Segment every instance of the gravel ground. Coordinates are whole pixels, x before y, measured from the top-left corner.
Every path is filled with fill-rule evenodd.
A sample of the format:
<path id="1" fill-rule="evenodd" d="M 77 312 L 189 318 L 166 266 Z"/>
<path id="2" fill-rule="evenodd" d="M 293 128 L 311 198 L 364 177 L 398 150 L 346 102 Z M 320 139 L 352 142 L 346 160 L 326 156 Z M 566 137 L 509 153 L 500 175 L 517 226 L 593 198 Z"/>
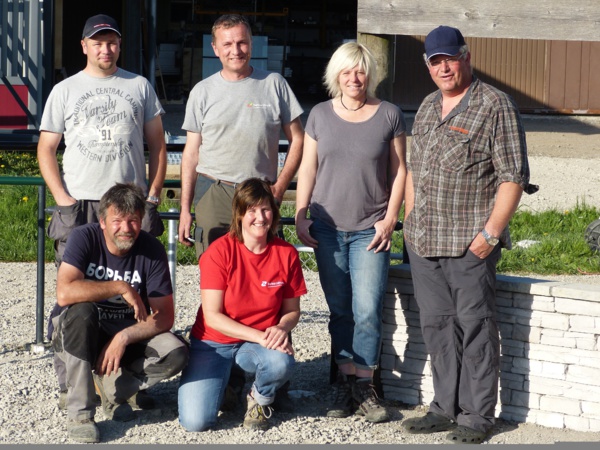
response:
<path id="1" fill-rule="evenodd" d="M 426 435 L 408 435 L 401 431 L 400 424 L 403 419 L 422 414 L 423 408 L 385 401 L 391 413 L 391 421 L 383 424 L 371 424 L 356 416 L 345 419 L 332 419 L 322 416 L 330 394 L 329 377 L 329 338 L 327 330 L 328 312 L 316 274 L 308 271 L 306 277 L 309 292 L 302 300 L 303 317 L 294 334 L 297 362 L 297 369 L 291 383 L 291 394 L 295 400 L 295 413 L 276 413 L 272 419 L 274 426 L 266 432 L 248 431 L 241 427 L 244 411 L 243 405 L 235 411 L 221 415 L 218 429 L 201 433 L 187 433 L 178 425 L 176 396 L 178 377 L 167 380 L 149 390 L 158 401 L 160 408 L 152 411 L 136 411 L 136 420 L 123 424 L 105 420 L 99 408 L 95 417 L 104 443 L 134 444 L 319 444 L 437 444 L 445 442 L 445 433 Z M 0 299 L 0 444 L 57 444 L 70 443 L 66 431 L 66 416 L 57 408 L 57 388 L 50 351 L 34 352 L 35 329 L 36 265 L 32 263 L 1 263 L 0 268 L 0 282 L 6 292 Z M 521 207 L 537 211 L 553 207 L 561 209 L 572 208 L 578 200 L 600 206 L 600 161 L 598 153 L 580 158 L 573 154 L 549 157 L 539 153 L 534 145 L 531 154 L 532 182 L 541 186 L 539 194 L 523 197 Z M 546 428 L 529 424 L 516 424 L 499 420 L 487 442 L 509 444 L 538 444 L 564 442 L 600 442 L 600 433 L 586 433 L 563 429 Z M 177 280 L 175 332 L 186 332 L 194 321 L 199 301 L 197 267 L 178 267 Z M 54 296 L 56 271 L 53 265 L 46 265 L 45 316 L 49 315 Z M 600 276 L 548 277 L 549 278 L 584 283 L 600 284 Z M 560 134 L 554 140 L 538 136 L 533 129 L 531 143 L 542 145 L 560 142 Z M 558 151 L 562 151 L 567 144 L 560 144 Z"/>
<path id="2" fill-rule="evenodd" d="M 426 435 L 407 435 L 400 430 L 401 420 L 421 414 L 425 409 L 385 400 L 391 414 L 391 421 L 383 424 L 371 424 L 357 416 L 345 419 L 332 419 L 322 416 L 330 394 L 329 380 L 329 344 L 326 305 L 315 273 L 305 272 L 309 293 L 302 301 L 303 314 L 301 322 L 293 332 L 298 364 L 291 385 L 291 394 L 295 402 L 295 413 L 276 413 L 273 418 L 274 427 L 265 432 L 249 431 L 241 427 L 244 413 L 243 405 L 232 412 L 222 414 L 218 429 L 197 434 L 185 432 L 178 424 L 176 396 L 178 377 L 167 380 L 148 390 L 158 401 L 160 408 L 152 411 L 136 411 L 136 419 L 125 424 L 105 420 L 99 407 L 95 416 L 104 443 L 134 444 L 334 444 L 433 444 L 444 443 L 445 433 Z M 0 367 L 0 443 L 29 444 L 54 444 L 73 443 L 67 439 L 65 414 L 57 408 L 57 390 L 50 351 L 35 352 L 30 344 L 35 341 L 35 264 L 5 263 L 1 265 L 2 281 L 6 293 L 0 301 L 1 318 Z M 499 420 L 488 442 L 508 444 L 569 442 L 600 442 L 600 433 L 584 433 L 561 429 L 553 429 L 527 424 L 516 424 Z M 178 273 L 175 332 L 187 331 L 194 320 L 198 304 L 198 276 L 196 266 L 178 267 Z M 49 263 L 46 267 L 46 296 L 48 304 L 53 297 L 56 269 Z M 47 304 L 46 317 L 51 309 Z"/>

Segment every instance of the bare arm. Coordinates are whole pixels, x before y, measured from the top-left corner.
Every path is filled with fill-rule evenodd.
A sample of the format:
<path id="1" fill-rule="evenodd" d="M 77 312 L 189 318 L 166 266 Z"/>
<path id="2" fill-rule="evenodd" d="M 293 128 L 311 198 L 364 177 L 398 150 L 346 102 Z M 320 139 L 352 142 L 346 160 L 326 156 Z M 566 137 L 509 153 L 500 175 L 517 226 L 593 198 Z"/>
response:
<path id="1" fill-rule="evenodd" d="M 67 193 L 63 186 L 60 174 L 60 170 L 57 159 L 57 150 L 61 140 L 62 134 L 45 131 L 41 131 L 37 149 L 37 154 L 40 171 L 57 204 L 63 206 L 74 204 L 77 201 Z"/>
<path id="2" fill-rule="evenodd" d="M 318 165 L 317 142 L 306 133 L 304 140 L 304 146 L 301 165 L 298 174 L 298 178 L 296 194 L 296 214 L 295 219 L 297 235 L 301 242 L 310 247 L 317 248 L 318 242 L 309 234 L 309 228 L 312 223 L 312 220 L 307 219 L 308 209 L 315 183 Z"/>
<path id="3" fill-rule="evenodd" d="M 152 313 L 144 320 L 124 329 L 115 335 L 105 346 L 102 350 L 96 362 L 96 371 L 101 375 L 117 371 L 120 365 L 121 359 L 128 345 L 145 340 L 149 339 L 161 333 L 169 331 L 174 322 L 174 308 L 172 295 L 161 297 L 156 297 L 148 299 Z"/>
<path id="4" fill-rule="evenodd" d="M 403 134 L 394 138 L 390 143 L 390 152 L 389 171 L 391 175 L 391 190 L 385 217 L 374 225 L 376 233 L 373 239 L 367 248 L 367 252 L 375 247 L 375 253 L 384 250 L 386 251 L 390 249 L 392 236 L 398 217 L 404 196 L 406 181 L 406 136 L 404 132 Z"/>
<path id="5" fill-rule="evenodd" d="M 523 191 L 523 189 L 519 184 L 512 182 L 505 182 L 499 185 L 493 210 L 484 228 L 491 236 L 500 236 L 502 232 L 506 227 L 517 208 Z M 484 258 L 488 256 L 494 248 L 488 244 L 480 232 L 472 242 L 469 249 L 477 256 Z"/>
<path id="6" fill-rule="evenodd" d="M 144 135 L 149 151 L 149 165 L 148 174 L 149 188 L 148 195 L 158 197 L 160 197 L 166 175 L 167 163 L 167 156 L 163 125 L 161 116 L 157 116 L 144 125 Z"/>
<path id="7" fill-rule="evenodd" d="M 289 146 L 284 166 L 277 178 L 276 182 L 271 189 L 277 201 L 281 203 L 285 192 L 297 171 L 302 159 L 304 132 L 300 118 L 298 117 L 288 124 L 282 126 L 285 135 L 289 142 Z"/>
<path id="8" fill-rule="evenodd" d="M 202 138 L 201 134 L 188 131 L 185 145 L 182 156 L 181 167 L 181 192 L 180 197 L 181 209 L 178 234 L 180 242 L 188 247 L 193 245 L 186 239 L 190 236 L 190 232 L 192 221 L 191 210 L 197 176 L 196 168 L 198 163 L 199 151 L 202 142 Z"/>

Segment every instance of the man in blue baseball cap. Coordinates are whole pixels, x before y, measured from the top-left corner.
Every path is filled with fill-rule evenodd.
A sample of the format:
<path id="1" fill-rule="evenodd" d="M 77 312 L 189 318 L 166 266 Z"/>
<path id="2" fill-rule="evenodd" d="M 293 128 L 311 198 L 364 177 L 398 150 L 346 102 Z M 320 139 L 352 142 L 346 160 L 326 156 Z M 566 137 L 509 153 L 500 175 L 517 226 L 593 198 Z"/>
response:
<path id="1" fill-rule="evenodd" d="M 415 434 L 448 431 L 447 440 L 461 444 L 480 443 L 487 438 L 494 423 L 498 392 L 499 356 L 499 334 L 495 315 L 495 291 L 496 267 L 502 248 L 511 249 L 508 224 L 519 203 L 522 192 L 528 186 L 529 176 L 525 134 L 517 106 L 508 95 L 481 81 L 472 73 L 471 55 L 462 33 L 454 27 L 440 26 L 429 33 L 425 40 L 425 63 L 438 90 L 425 98 L 415 116 L 406 190 L 404 233 L 424 341 L 431 358 L 434 397 L 425 416 L 405 420 L 402 425 L 406 432 Z"/>

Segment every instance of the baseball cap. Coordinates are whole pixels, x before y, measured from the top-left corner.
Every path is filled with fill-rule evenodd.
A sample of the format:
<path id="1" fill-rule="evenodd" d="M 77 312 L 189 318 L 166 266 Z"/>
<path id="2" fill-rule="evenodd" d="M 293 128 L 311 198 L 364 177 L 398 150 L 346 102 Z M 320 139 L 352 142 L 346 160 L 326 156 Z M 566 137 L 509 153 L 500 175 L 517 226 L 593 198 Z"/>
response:
<path id="1" fill-rule="evenodd" d="M 83 29 L 82 39 L 91 37 L 98 32 L 104 30 L 111 30 L 115 32 L 120 36 L 122 36 L 117 23 L 112 17 L 103 14 L 99 14 L 88 18 Z"/>
<path id="2" fill-rule="evenodd" d="M 424 45 L 425 45 L 425 52 L 427 60 L 436 55 L 455 55 L 459 53 L 460 49 L 465 43 L 464 37 L 457 28 L 446 26 L 439 26 L 430 32 L 426 37 Z"/>

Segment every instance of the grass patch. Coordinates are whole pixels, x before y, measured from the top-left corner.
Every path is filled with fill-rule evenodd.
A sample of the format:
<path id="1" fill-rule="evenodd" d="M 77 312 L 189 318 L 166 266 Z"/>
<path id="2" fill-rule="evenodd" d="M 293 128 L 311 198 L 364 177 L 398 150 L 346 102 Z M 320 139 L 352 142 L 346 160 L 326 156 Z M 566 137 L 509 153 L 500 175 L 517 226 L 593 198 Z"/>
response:
<path id="1" fill-rule="evenodd" d="M 585 230 L 590 223 L 600 217 L 599 209 L 578 203 L 570 210 L 563 211 L 553 210 L 537 213 L 517 211 L 510 223 L 513 248 L 510 252 L 503 249 L 503 255 L 498 265 L 498 272 L 503 273 L 552 275 L 600 274 L 600 255 L 591 251 L 584 238 Z M 22 186 L 0 185 L 0 261 L 35 262 L 37 257 L 37 202 L 38 190 L 36 186 Z M 0 176 L 30 177 L 40 175 L 35 152 L 25 153 L 9 151 L 0 151 Z M 194 250 L 177 243 L 177 264 L 197 264 Z M 393 233 L 392 253 L 403 254 L 402 231 Z M 285 239 L 294 244 L 300 244 L 293 226 L 283 226 Z M 316 270 L 313 254 L 301 252 L 301 258 L 305 267 Z M 282 206 L 282 217 L 293 217 L 295 212 L 294 202 L 285 202 Z M 54 261 L 53 241 L 46 238 L 46 261 Z M 167 211 L 171 208 L 180 209 L 177 201 L 166 201 L 160 206 L 159 211 Z M 516 244 L 528 240 L 536 243 L 527 248 L 521 248 Z M 159 238 L 168 249 L 168 232 Z M 47 192 L 47 206 L 54 205 L 53 197 Z M 164 229 L 168 230 L 167 222 Z"/>

